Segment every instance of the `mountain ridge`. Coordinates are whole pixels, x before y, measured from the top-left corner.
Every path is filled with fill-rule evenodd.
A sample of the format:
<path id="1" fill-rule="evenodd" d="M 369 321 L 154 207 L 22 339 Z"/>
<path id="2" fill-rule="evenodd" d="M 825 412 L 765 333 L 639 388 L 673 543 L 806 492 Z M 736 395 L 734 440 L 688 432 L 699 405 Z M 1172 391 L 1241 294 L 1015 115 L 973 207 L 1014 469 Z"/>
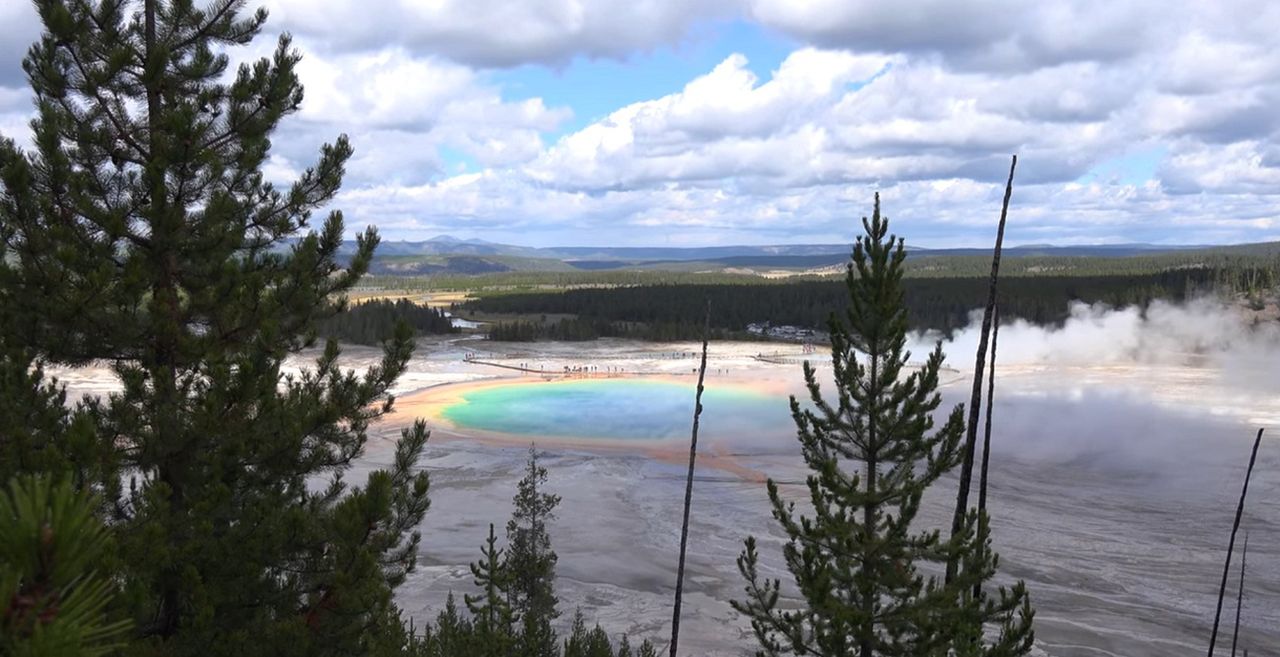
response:
<path id="1" fill-rule="evenodd" d="M 447 235 L 441 235 L 425 240 L 384 240 L 379 247 L 377 257 L 450 255 L 501 256 L 554 259 L 566 261 L 690 261 L 745 257 L 848 255 L 852 244 L 813 244 L 736 245 L 689 247 L 647 246 L 570 246 L 532 247 L 473 239 L 462 239 Z M 1003 251 L 1011 256 L 1026 255 L 1091 256 L 1124 256 L 1188 250 L 1258 246 L 1254 244 L 1224 245 L 1161 245 L 1145 243 L 1058 245 L 1040 243 L 1006 247 Z M 929 248 L 907 245 L 912 256 L 931 255 L 978 255 L 991 252 L 991 248 L 975 247 L 955 247 Z M 354 240 L 343 243 L 342 254 L 354 253 Z"/>

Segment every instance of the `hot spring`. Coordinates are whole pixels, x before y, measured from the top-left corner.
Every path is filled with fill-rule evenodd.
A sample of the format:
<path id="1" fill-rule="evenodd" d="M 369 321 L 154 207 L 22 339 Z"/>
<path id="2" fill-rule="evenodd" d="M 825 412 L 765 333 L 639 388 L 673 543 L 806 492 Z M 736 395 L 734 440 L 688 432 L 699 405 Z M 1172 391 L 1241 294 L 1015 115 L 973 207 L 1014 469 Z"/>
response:
<path id="1" fill-rule="evenodd" d="M 517 436 L 617 441 L 649 441 L 688 440 L 694 404 L 695 384 L 668 380 L 638 379 L 606 379 L 513 383 L 466 390 L 440 412 L 439 417 L 457 428 Z M 759 391 L 745 385 L 715 385 L 704 389 L 701 435 L 709 439 L 736 442 L 740 440 L 783 439 L 795 434 L 786 397 Z"/>

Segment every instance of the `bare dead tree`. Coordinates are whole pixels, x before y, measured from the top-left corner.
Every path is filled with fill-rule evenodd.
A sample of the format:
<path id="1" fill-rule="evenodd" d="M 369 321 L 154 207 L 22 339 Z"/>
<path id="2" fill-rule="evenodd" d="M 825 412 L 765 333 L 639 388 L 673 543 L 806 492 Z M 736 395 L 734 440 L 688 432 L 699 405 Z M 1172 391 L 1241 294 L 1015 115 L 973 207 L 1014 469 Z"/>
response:
<path id="1" fill-rule="evenodd" d="M 953 537 L 961 531 L 967 510 L 972 477 L 979 415 L 982 396 L 981 389 L 988 343 L 997 293 L 999 267 L 1004 234 L 1017 160 L 1017 156 L 1013 155 L 1005 191 L 993 255 L 987 303 L 984 312 L 976 360 L 971 399 L 968 411 L 968 420 L 964 454 L 951 533 Z M 958 564 L 953 557 L 948 562 L 945 580 L 948 584 L 955 576 Z"/>
<path id="2" fill-rule="evenodd" d="M 1235 515 L 1232 529 L 1230 535 L 1227 554 L 1225 561 L 1218 599 L 1208 651 L 1208 657 L 1213 657 L 1215 649 L 1221 614 L 1230 567 L 1231 559 L 1235 541 L 1241 520 L 1250 479 L 1256 460 L 1257 454 L 1264 431 L 1259 428 L 1252 450 L 1241 493 Z"/>
<path id="3" fill-rule="evenodd" d="M 986 506 L 988 483 L 988 473 L 990 458 L 993 408 L 994 404 L 995 371 L 999 322 L 999 309 L 998 304 L 993 307 L 993 320 L 992 325 L 990 358 L 987 376 L 988 380 L 988 386 L 985 413 L 985 424 L 979 486 L 978 509 L 980 514 L 986 511 Z M 973 594 L 975 598 L 981 596 L 981 584 L 975 584 Z"/>
<path id="4" fill-rule="evenodd" d="M 985 422 L 983 446 L 983 455 L 980 473 L 978 507 L 979 512 L 985 511 L 986 507 L 992 428 L 992 418 L 994 402 L 995 370 L 997 345 L 999 325 L 999 310 L 998 305 L 994 307 L 991 346 L 988 377 L 988 387 L 985 414 Z"/>
<path id="5" fill-rule="evenodd" d="M 1232 657 L 1236 656 L 1242 606 L 1245 579 L 1247 563 L 1247 552 L 1249 535 L 1246 531 L 1242 552 L 1239 583 L 1237 599 L 1237 604 L 1232 637 L 1231 652 Z"/>
<path id="6" fill-rule="evenodd" d="M 704 389 L 704 380 L 707 363 L 710 317 L 710 300 L 707 300 L 703 335 L 701 359 L 695 396 L 695 406 L 692 424 L 690 449 L 684 501 L 683 515 L 673 613 L 673 622 L 669 657 L 676 657 L 682 604 L 683 582 L 685 566 L 689 522 L 700 416 L 702 409 L 701 399 Z"/>

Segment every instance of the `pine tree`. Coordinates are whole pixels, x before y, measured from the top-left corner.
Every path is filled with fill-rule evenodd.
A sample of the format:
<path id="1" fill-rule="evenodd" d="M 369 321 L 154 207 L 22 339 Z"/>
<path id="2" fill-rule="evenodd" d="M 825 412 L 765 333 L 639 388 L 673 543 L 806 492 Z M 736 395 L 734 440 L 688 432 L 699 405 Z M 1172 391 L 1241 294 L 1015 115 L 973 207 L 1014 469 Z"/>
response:
<path id="1" fill-rule="evenodd" d="M 423 635 L 410 641 L 407 653 L 413 657 L 454 657 L 480 655 L 485 654 L 477 639 L 475 626 L 459 613 L 454 597 L 451 592 L 447 599 L 445 607 L 437 616 L 435 624 L 426 628 Z"/>
<path id="2" fill-rule="evenodd" d="M 552 547 L 547 525 L 554 519 L 554 511 L 560 501 L 560 496 L 542 492 L 547 480 L 547 469 L 539 465 L 536 449 L 530 447 L 524 478 L 519 483 L 514 500 L 515 510 L 507 526 L 508 548 L 507 566 L 509 575 L 511 607 L 519 626 L 519 654 L 528 657 L 545 657 L 558 655 L 558 645 L 550 623 L 559 616 L 554 585 L 557 556 Z"/>
<path id="3" fill-rule="evenodd" d="M 628 635 L 623 635 L 617 651 L 616 652 L 616 657 L 657 657 L 657 650 L 649 640 L 644 640 L 641 644 L 639 648 L 632 648 Z"/>
<path id="4" fill-rule="evenodd" d="M 100 567 L 110 550 L 110 536 L 95 515 L 96 503 L 86 492 L 75 492 L 69 482 L 56 483 L 48 476 L 23 475 L 12 480 L 7 495 L 0 496 L 0 586 L 0 654 L 37 656 L 80 655 L 87 657 L 105 654 L 122 645 L 129 628 L 128 621 L 111 618 L 117 585 Z"/>
<path id="5" fill-rule="evenodd" d="M 328 343 L 310 371 L 282 377 L 282 361 L 314 342 L 315 326 L 345 307 L 345 293 L 365 273 L 379 238 L 367 229 L 344 270 L 335 261 L 344 233 L 341 212 L 332 211 L 315 232 L 310 215 L 333 200 L 352 150 L 344 136 L 322 149 L 319 161 L 288 188 L 278 188 L 261 174 L 274 128 L 302 103 L 297 54 L 282 36 L 273 55 L 228 74 L 228 51 L 251 41 L 264 25 L 265 11 L 242 17 L 245 0 L 216 0 L 204 9 L 187 0 L 37 0 L 45 32 L 23 62 L 38 105 L 30 153 L 0 139 L 0 295 L 7 317 L 0 325 L 9 377 L 26 357 L 37 363 L 109 362 L 123 390 L 79 409 L 91 426 L 75 441 L 28 440 L 63 453 L 54 459 L 97 472 L 122 560 L 125 604 L 135 621 L 135 652 L 177 655 L 282 655 L 367 654 L 389 648 L 382 638 L 404 634 L 390 594 L 415 563 L 418 536 L 414 529 L 427 509 L 427 479 L 415 465 L 427 437 L 421 422 L 402 435 L 391 469 L 374 473 L 362 488 L 346 485 L 342 475 L 364 451 L 369 424 L 392 409 L 389 389 L 405 367 L 414 345 L 406 327 L 389 339 L 382 361 L 361 375 L 340 369 L 336 344 Z M 3 464 L 26 457 L 5 442 Z M 36 379 L 31 388 L 48 399 L 50 388 Z M 127 492 L 118 490 L 119 473 L 127 474 Z"/>
<path id="6" fill-rule="evenodd" d="M 30 350 L 20 347 L 11 348 L 0 329 L 0 482 L 7 482 L 19 474 L 43 473 L 60 477 L 67 475 L 77 490 L 87 489 L 119 491 L 119 484 L 111 445 L 97 434 L 92 420 L 82 407 L 74 410 L 68 408 L 65 388 L 56 381 L 46 379 L 43 364 Z M 3 296 L 4 285 L 0 282 L 0 308 L 9 308 Z M 5 269 L 0 264 L 0 276 L 4 275 Z"/>
<path id="7" fill-rule="evenodd" d="M 831 317 L 832 362 L 837 395 L 834 404 L 823 398 L 814 368 L 805 363 L 804 374 L 813 409 L 806 409 L 793 397 L 790 405 L 809 474 L 806 486 L 813 516 L 803 516 L 770 478 L 767 487 L 774 515 L 788 536 L 783 555 L 804 606 L 794 610 L 780 608 L 781 581 L 760 578 L 755 539 L 750 537 L 737 563 L 746 581 L 747 601 L 732 604 L 750 619 L 763 655 L 800 654 L 831 656 L 1022 655 L 1031 649 L 1031 611 L 1024 586 L 1000 590 L 994 599 L 972 597 L 974 586 L 993 577 L 997 559 L 991 550 L 985 514 L 969 513 L 961 532 L 945 541 L 937 531 L 919 530 L 915 522 L 925 490 L 961 462 L 962 407 L 956 407 L 935 431 L 933 413 L 939 407 L 938 372 L 944 358 L 939 343 L 919 370 L 903 376 L 909 354 L 905 349 L 908 326 L 901 283 L 905 253 L 902 240 L 888 236 L 888 222 L 881 217 L 878 194 L 872 219 L 863 219 L 865 234 L 856 241 L 846 278 L 849 306 L 843 320 Z M 962 574 L 950 583 L 920 573 L 920 566 L 944 564 L 952 555 L 963 564 Z M 982 631 L 991 623 L 998 628 L 994 642 L 986 645 Z"/>
<path id="8" fill-rule="evenodd" d="M 464 596 L 466 606 L 473 616 L 475 630 L 482 649 L 480 656 L 504 657 L 509 654 L 513 644 L 512 630 L 513 614 L 508 601 L 510 590 L 509 571 L 503 550 L 497 547 L 494 527 L 491 522 L 486 543 L 482 550 L 483 559 L 470 565 L 475 584 L 484 593 L 474 596 Z"/>
<path id="9" fill-rule="evenodd" d="M 575 612 L 571 626 L 570 635 L 564 642 L 563 657 L 614 657 L 614 652 L 606 632 L 597 624 L 592 630 L 586 630 L 586 624 L 580 609 Z"/>

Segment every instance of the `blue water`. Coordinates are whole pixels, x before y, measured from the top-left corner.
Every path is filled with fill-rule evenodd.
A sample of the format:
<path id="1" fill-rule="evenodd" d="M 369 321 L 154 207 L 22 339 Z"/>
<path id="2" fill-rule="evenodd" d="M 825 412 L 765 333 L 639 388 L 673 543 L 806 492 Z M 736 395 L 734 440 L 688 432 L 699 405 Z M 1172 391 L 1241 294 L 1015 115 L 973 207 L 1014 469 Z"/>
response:
<path id="1" fill-rule="evenodd" d="M 629 380 L 586 380 L 580 381 L 526 383 L 475 390 L 462 395 L 463 400 L 445 409 L 442 416 L 456 426 L 517 435 L 633 440 L 688 439 L 694 404 L 695 385 L 665 381 Z M 711 387 L 704 391 L 700 434 L 712 438 L 742 438 L 781 437 L 794 435 L 786 397 L 759 393 L 743 387 Z"/>

